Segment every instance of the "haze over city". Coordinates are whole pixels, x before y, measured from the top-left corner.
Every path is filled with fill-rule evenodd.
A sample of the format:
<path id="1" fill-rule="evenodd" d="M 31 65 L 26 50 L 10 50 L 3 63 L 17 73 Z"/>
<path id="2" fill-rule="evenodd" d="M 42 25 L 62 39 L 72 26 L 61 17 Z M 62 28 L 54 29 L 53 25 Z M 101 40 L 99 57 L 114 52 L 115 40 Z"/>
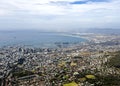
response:
<path id="1" fill-rule="evenodd" d="M 37 30 L 56 31 L 76 31 L 81 29 L 83 30 L 87 28 L 106 28 L 119 29 L 120 25 L 120 0 L 0 0 L 0 30 L 21 30 L 28 29 Z"/>
<path id="2" fill-rule="evenodd" d="M 0 0 L 0 86 L 120 86 L 120 0 Z"/>

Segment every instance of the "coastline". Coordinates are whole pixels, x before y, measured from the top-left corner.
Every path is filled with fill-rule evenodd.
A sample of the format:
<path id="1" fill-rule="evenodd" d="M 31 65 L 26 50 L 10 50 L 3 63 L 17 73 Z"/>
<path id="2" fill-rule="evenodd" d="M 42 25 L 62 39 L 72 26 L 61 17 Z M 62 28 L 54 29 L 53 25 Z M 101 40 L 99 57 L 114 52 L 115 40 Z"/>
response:
<path id="1" fill-rule="evenodd" d="M 25 38 L 23 38 L 23 35 L 21 38 L 21 34 L 14 33 L 12 36 L 10 32 L 10 34 L 9 33 L 5 33 L 7 34 L 1 35 L 5 37 L 6 35 L 10 35 L 10 39 L 11 40 L 4 39 L 6 40 L 0 40 L 0 47 L 5 46 L 21 45 L 25 45 L 36 46 L 36 45 L 40 47 L 41 45 L 41 47 L 46 46 L 48 47 L 53 45 L 54 43 L 58 42 L 62 43 L 66 42 L 71 43 L 71 44 L 77 42 L 75 43 L 79 42 L 82 42 L 87 41 L 87 40 L 81 37 L 77 36 L 70 35 L 61 33 L 58 34 L 54 33 L 42 33 L 44 34 L 35 33 L 31 36 L 29 32 L 29 34 L 25 34 Z M 15 36 L 15 40 L 14 38 Z M 78 39 L 79 38 L 81 39 Z"/>
<path id="2" fill-rule="evenodd" d="M 77 35 L 70 34 L 72 35 L 68 34 L 60 34 L 63 36 L 73 37 L 76 38 L 80 38 L 86 41 L 91 41 L 91 39 L 89 38 Z"/>

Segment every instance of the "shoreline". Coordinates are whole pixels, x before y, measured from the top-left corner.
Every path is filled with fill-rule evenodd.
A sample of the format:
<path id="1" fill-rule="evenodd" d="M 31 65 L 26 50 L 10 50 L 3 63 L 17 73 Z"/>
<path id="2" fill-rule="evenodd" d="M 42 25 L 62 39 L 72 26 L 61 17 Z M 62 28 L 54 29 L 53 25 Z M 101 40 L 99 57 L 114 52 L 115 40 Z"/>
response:
<path id="1" fill-rule="evenodd" d="M 61 34 L 62 36 L 66 36 L 76 38 L 80 38 L 86 41 L 91 41 L 91 39 L 89 38 L 84 37 L 75 35 L 70 34 L 72 35 L 65 34 Z"/>
<path id="2" fill-rule="evenodd" d="M 50 46 L 54 46 L 56 42 L 60 43 L 69 42 L 67 43 L 71 44 L 75 43 L 80 42 L 78 43 L 82 42 L 86 42 L 87 40 L 85 38 L 77 36 L 70 35 L 62 33 L 58 34 L 54 33 L 56 34 L 54 36 L 50 36 L 50 39 L 48 39 L 49 37 L 48 35 L 47 37 L 44 42 L 44 40 L 43 41 L 40 39 L 44 39 L 44 37 L 43 38 L 39 36 L 42 36 L 38 34 L 37 40 L 36 38 L 35 40 L 31 37 L 30 39 L 26 40 L 23 38 L 22 42 L 21 39 L 20 41 L 18 37 L 17 40 L 10 40 L 6 41 L 8 40 L 4 41 L 5 40 L 2 41 L 1 39 L 0 43 L 0 47 L 9 46 L 14 46 L 19 45 L 17 46 L 21 45 L 24 46 L 22 45 L 29 46 L 33 46 L 44 47 L 48 47 L 49 49 Z M 59 37 L 54 37 L 57 35 Z M 43 35 L 45 36 L 47 34 Z M 79 38 L 81 39 L 78 39 Z M 29 41 L 31 42 L 28 42 Z"/>

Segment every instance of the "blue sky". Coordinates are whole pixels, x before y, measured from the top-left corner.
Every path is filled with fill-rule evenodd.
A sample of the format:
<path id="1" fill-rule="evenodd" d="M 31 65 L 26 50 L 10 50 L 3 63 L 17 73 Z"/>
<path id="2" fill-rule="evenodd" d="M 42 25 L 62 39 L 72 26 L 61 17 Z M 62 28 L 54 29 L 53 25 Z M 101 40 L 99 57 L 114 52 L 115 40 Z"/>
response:
<path id="1" fill-rule="evenodd" d="M 119 29 L 120 25 L 120 0 L 0 0 L 0 30 L 10 30 L 29 29 L 45 30 L 50 31 L 76 31 L 80 29 L 93 28 L 106 28 Z"/>

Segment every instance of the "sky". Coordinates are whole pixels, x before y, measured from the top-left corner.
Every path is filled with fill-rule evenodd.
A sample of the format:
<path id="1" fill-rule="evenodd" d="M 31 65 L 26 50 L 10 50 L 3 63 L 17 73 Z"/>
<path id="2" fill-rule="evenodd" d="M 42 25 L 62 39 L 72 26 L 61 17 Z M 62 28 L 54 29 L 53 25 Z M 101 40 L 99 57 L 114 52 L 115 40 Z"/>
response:
<path id="1" fill-rule="evenodd" d="M 0 0 L 0 30 L 21 30 L 28 29 L 37 30 L 56 31 L 72 31 L 83 30 L 87 28 L 106 28 L 119 29 L 120 27 L 120 0 Z"/>

